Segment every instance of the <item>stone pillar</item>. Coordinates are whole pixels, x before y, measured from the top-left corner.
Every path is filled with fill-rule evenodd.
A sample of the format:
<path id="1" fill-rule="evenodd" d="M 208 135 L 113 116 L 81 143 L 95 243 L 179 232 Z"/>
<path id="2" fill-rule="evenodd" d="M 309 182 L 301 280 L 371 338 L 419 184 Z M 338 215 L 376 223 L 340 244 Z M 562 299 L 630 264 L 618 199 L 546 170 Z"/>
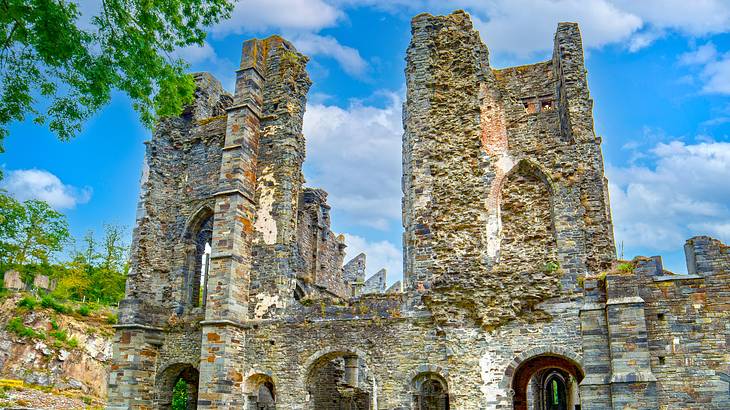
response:
<path id="1" fill-rule="evenodd" d="M 637 410 L 654 410 L 658 408 L 656 385 L 656 379 L 652 371 L 647 336 L 644 301 L 639 295 L 639 289 L 636 281 L 632 280 L 628 275 L 607 275 L 606 280 L 607 297 L 606 312 L 611 359 L 611 396 L 613 409 L 620 409 L 631 408 Z"/>
<path id="2" fill-rule="evenodd" d="M 344 358 L 345 366 L 345 381 L 349 386 L 357 388 L 359 383 L 358 376 L 359 378 L 359 371 L 358 356 L 347 356 Z"/>
<path id="3" fill-rule="evenodd" d="M 265 67 L 266 79 L 262 92 L 262 103 L 256 174 L 257 180 L 255 198 L 257 205 L 254 227 L 253 252 L 256 256 L 251 277 L 250 300 L 249 311 L 252 319 L 278 317 L 294 299 L 295 273 L 301 264 L 297 250 L 297 221 L 303 182 L 302 166 L 305 155 L 305 140 L 301 130 L 306 103 L 306 95 L 311 84 L 305 69 L 308 58 L 297 52 L 293 45 L 278 36 L 273 36 L 261 41 Z"/>
<path id="4" fill-rule="evenodd" d="M 120 410 L 146 408 L 150 409 L 155 407 L 155 373 L 158 350 L 164 338 L 160 329 L 134 325 L 117 325 L 113 348 L 113 362 L 109 374 L 109 398 L 107 409 Z"/>
<path id="5" fill-rule="evenodd" d="M 251 269 L 251 247 L 255 209 L 256 170 L 265 69 L 264 50 L 260 40 L 249 40 L 244 43 L 240 68 L 237 72 L 236 86 L 233 104 L 228 110 L 226 133 L 220 172 L 219 187 L 216 197 L 210 268 L 207 284 L 205 321 L 201 322 L 202 328 L 202 343 L 198 408 L 243 408 L 245 398 L 241 393 L 240 359 L 238 353 L 244 341 L 242 323 L 248 317 L 249 285 Z"/>
<path id="6" fill-rule="evenodd" d="M 579 312 L 580 317 L 585 376 L 580 385 L 580 397 L 583 410 L 601 410 L 611 408 L 611 397 L 610 380 L 611 360 L 608 337 L 608 329 L 605 312 L 606 300 L 605 289 L 602 282 L 595 278 L 587 278 L 584 283 L 584 303 Z"/>

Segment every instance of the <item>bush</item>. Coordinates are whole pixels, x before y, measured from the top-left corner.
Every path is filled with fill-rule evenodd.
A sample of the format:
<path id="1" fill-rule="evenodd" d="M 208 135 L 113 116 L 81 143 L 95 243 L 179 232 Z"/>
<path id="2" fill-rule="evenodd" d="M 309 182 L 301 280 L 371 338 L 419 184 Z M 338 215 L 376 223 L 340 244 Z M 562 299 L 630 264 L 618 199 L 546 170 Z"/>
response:
<path id="1" fill-rule="evenodd" d="M 52 337 L 59 341 L 64 342 L 68 341 L 68 336 L 65 330 L 55 330 L 48 333 L 50 337 Z"/>
<path id="2" fill-rule="evenodd" d="M 20 300 L 17 302 L 17 306 L 23 308 L 33 311 L 38 304 L 38 300 L 34 297 L 25 296 Z"/>
<path id="3" fill-rule="evenodd" d="M 629 274 L 633 273 L 634 269 L 634 264 L 630 262 L 624 262 L 626 263 L 621 263 L 617 266 L 616 270 L 621 273 L 625 274 Z"/>
<path id="4" fill-rule="evenodd" d="M 112 325 L 117 324 L 118 320 L 118 316 L 115 314 L 109 314 L 107 317 L 107 323 Z"/>
<path id="5" fill-rule="evenodd" d="M 78 346 L 78 341 L 75 337 L 71 337 L 67 342 L 67 345 L 71 348 L 77 348 Z"/>
<path id="6" fill-rule="evenodd" d="M 77 313 L 83 316 L 89 316 L 90 312 L 91 314 L 91 309 L 88 305 L 84 304 L 85 305 L 80 306 L 78 310 L 77 309 Z"/>
<path id="7" fill-rule="evenodd" d="M 49 295 L 44 295 L 41 300 L 41 306 L 45 308 L 50 308 L 59 313 L 63 314 L 67 314 L 71 312 L 71 309 L 65 305 L 55 300 L 56 299 Z"/>
<path id="8" fill-rule="evenodd" d="M 59 328 L 59 326 L 57 322 L 53 317 L 50 321 L 51 326 L 53 330 L 58 330 Z"/>
<path id="9" fill-rule="evenodd" d="M 10 320 L 6 326 L 6 330 L 7 330 L 21 337 L 27 337 L 31 338 L 44 339 L 46 338 L 44 334 L 24 325 L 20 317 L 15 317 Z"/>

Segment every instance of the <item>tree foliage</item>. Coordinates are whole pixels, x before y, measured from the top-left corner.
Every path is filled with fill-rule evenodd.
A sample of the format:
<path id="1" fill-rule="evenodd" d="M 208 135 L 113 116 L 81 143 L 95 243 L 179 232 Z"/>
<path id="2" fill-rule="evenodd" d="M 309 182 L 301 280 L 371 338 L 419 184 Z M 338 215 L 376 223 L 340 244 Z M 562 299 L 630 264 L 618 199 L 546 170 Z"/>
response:
<path id="1" fill-rule="evenodd" d="M 84 237 L 82 249 L 73 251 L 69 261 L 60 263 L 53 260 L 53 255 L 72 243 L 65 216 L 51 208 L 47 203 L 37 200 L 29 200 L 21 203 L 0 191 L 0 274 L 11 269 L 19 271 L 25 283 L 31 283 L 36 275 L 44 275 L 58 282 L 53 296 L 63 299 L 85 300 L 109 304 L 115 304 L 123 298 L 128 267 L 128 245 L 124 242 L 125 232 L 123 228 L 112 225 L 104 225 L 104 237 L 98 242 L 91 231 Z"/>
<path id="2" fill-rule="evenodd" d="M 106 225 L 103 239 L 99 242 L 95 240 L 93 232 L 88 232 L 84 239 L 84 249 L 76 252 L 73 259 L 65 265 L 58 278 L 58 285 L 53 294 L 59 298 L 68 299 L 96 301 L 107 304 L 114 304 L 120 301 L 124 295 L 126 276 L 128 272 L 127 245 L 123 242 L 124 230 L 118 226 Z"/>
<path id="3" fill-rule="evenodd" d="M 194 85 L 192 78 L 185 73 L 186 63 L 170 55 L 175 49 L 204 42 L 206 27 L 228 17 L 232 8 L 231 0 L 103 0 L 78 3 L 71 0 L 0 0 L 0 142 L 8 133 L 8 125 L 13 121 L 23 121 L 30 116 L 37 124 L 46 124 L 62 141 L 71 138 L 79 131 L 82 123 L 109 101 L 112 91 L 117 89 L 127 94 L 146 125 L 151 126 L 156 116 L 177 115 L 184 105 L 192 100 Z M 91 10 L 96 6 L 100 6 L 98 11 Z"/>
<path id="4" fill-rule="evenodd" d="M 188 395 L 188 384 L 181 377 L 176 383 L 173 388 L 172 409 L 175 410 L 183 410 L 187 409 Z"/>
<path id="5" fill-rule="evenodd" d="M 61 251 L 69 239 L 70 235 L 67 222 L 65 216 L 51 208 L 47 203 L 37 200 L 28 200 L 22 203 L 7 195 L 0 192 L 0 265 L 7 266 L 34 264 L 42 265 L 47 264 L 54 253 Z"/>

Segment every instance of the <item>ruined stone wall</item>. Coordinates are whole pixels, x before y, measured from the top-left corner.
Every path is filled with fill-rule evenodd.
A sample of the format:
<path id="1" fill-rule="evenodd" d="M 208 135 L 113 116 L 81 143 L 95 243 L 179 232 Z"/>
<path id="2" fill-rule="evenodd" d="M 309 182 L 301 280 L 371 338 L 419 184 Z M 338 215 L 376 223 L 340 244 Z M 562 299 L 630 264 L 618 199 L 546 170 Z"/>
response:
<path id="1" fill-rule="evenodd" d="M 608 401 L 602 406 L 589 405 L 585 408 L 621 408 L 629 405 L 637 408 L 658 409 L 726 409 L 729 401 L 727 375 L 730 358 L 727 347 L 727 338 L 730 333 L 728 322 L 728 305 L 730 301 L 727 292 L 729 257 L 728 247 L 716 240 L 706 237 L 696 237 L 688 240 L 685 250 L 687 254 L 689 275 L 674 274 L 663 269 L 660 257 L 637 257 L 633 261 L 620 264 L 620 269 L 614 269 L 601 280 L 586 280 L 586 289 L 593 306 L 581 312 L 583 320 L 583 339 L 586 358 L 591 357 L 592 363 L 586 367 L 595 393 L 582 392 L 589 403 L 596 403 L 591 398 Z M 604 316 L 607 320 L 602 323 L 599 316 Z M 599 388 L 602 383 L 609 390 Z M 581 388 L 587 388 L 585 381 Z"/>
<path id="2" fill-rule="evenodd" d="M 730 332 L 730 295 L 727 291 L 730 278 L 730 253 L 727 246 L 716 240 L 706 237 L 697 237 L 689 240 L 685 249 L 688 254 L 690 275 L 670 275 L 662 270 L 660 259 L 639 260 L 635 270 L 641 297 L 646 301 L 645 315 L 646 319 L 652 370 L 657 379 L 657 386 L 660 408 L 673 409 L 722 409 L 730 407 L 730 384 L 721 376 L 730 374 L 730 352 L 727 345 Z"/>
<path id="3" fill-rule="evenodd" d="M 160 326 L 173 313 L 180 314 L 190 310 L 188 286 L 196 273 L 190 268 L 192 245 L 189 229 L 193 229 L 202 208 L 211 206 L 211 198 L 217 187 L 217 180 L 225 131 L 225 106 L 230 103 L 230 97 L 222 88 L 219 82 L 207 74 L 196 74 L 197 87 L 195 103 L 189 107 L 181 117 L 163 119 L 156 127 L 152 140 L 148 141 L 141 185 L 141 194 L 133 240 L 132 266 L 128 277 L 125 301 L 121 305 L 122 322 L 146 323 Z M 125 309 L 126 306 L 136 306 L 132 309 Z"/>
<path id="4" fill-rule="evenodd" d="M 556 35 L 556 48 L 573 50 L 568 65 L 566 53 L 556 53 L 552 61 L 495 71 L 489 67 L 488 52 L 465 13 L 455 13 L 446 17 L 418 16 L 413 21 L 413 40 L 408 50 L 406 76 L 409 89 L 405 106 L 404 165 L 405 288 L 423 293 L 426 305 L 441 321 L 459 323 L 469 319 L 490 329 L 531 311 L 539 302 L 558 297 L 569 298 L 578 290 L 576 276 L 601 268 L 613 257 L 610 215 L 604 185 L 600 142 L 593 133 L 590 96 L 585 81 L 580 35 L 575 24 L 561 24 Z M 570 112 L 577 107 L 588 111 L 575 114 L 591 125 L 580 124 L 581 139 L 568 138 L 560 122 L 560 111 Z M 581 93 L 566 93 L 561 103 L 559 87 L 564 82 L 581 89 Z"/>
<path id="5" fill-rule="evenodd" d="M 356 292 L 365 275 L 365 257 L 357 257 L 343 268 L 344 238 L 331 231 L 326 191 L 302 187 L 303 140 L 301 123 L 309 81 L 304 68 L 307 59 L 280 37 L 244 42 L 233 101 L 209 77 L 199 76 L 198 98 L 183 117 L 162 121 L 150 145 L 134 245 L 133 269 L 115 344 L 115 362 L 110 379 L 110 408 L 152 408 L 168 399 L 167 383 L 186 365 L 199 372 L 198 408 L 250 408 L 261 383 L 272 383 L 278 409 L 311 410 L 329 396 L 335 409 L 349 393 L 381 410 L 412 409 L 418 381 L 429 375 L 445 380 L 451 409 L 527 409 L 525 385 L 546 369 L 557 369 L 580 384 L 580 392 L 571 391 L 571 401 L 579 398 L 584 409 L 673 407 L 673 402 L 721 409 L 728 401 L 720 394 L 727 371 L 727 270 L 730 265 L 727 247 L 706 238 L 695 238 L 688 244 L 691 276 L 670 278 L 648 262 L 637 263 L 634 275 L 610 271 L 614 257 L 612 229 L 599 139 L 595 135 L 578 26 L 561 22 L 555 37 L 555 50 L 550 61 L 499 70 L 489 67 L 488 52 L 465 12 L 445 16 L 417 15 L 412 22 L 413 39 L 407 53 L 403 148 L 404 292 L 384 293 L 384 270 L 369 280 L 378 293 Z M 190 234 L 213 215 L 211 264 L 204 307 L 190 304 Z M 358 357 L 360 390 L 348 392 L 340 364 Z"/>
<path id="6" fill-rule="evenodd" d="M 305 108 L 305 96 L 311 84 L 305 69 L 307 58 L 301 54 L 287 41 L 276 35 L 263 41 L 262 52 L 265 56 L 266 62 L 263 68 L 266 80 L 262 92 L 263 98 L 256 170 L 256 215 L 254 224 L 253 255 L 253 266 L 250 291 L 251 302 L 249 315 L 258 318 L 269 318 L 282 313 L 292 299 L 295 284 L 294 273 L 301 267 L 301 260 L 297 251 L 297 227 L 299 215 L 298 209 L 304 180 L 301 168 L 305 155 L 305 142 L 302 133 L 302 119 Z"/>
<path id="7" fill-rule="evenodd" d="M 147 147 L 141 185 L 141 195 L 133 237 L 131 269 L 128 277 L 125 298 L 120 304 L 120 323 L 115 342 L 115 368 L 110 377 L 110 407 L 125 408 L 133 403 L 153 403 L 156 399 L 154 392 L 155 375 L 170 363 L 160 351 L 175 351 L 171 356 L 198 365 L 192 353 L 200 349 L 200 329 L 177 330 L 176 323 L 199 322 L 202 318 L 202 307 L 196 307 L 192 301 L 199 289 L 200 263 L 196 259 L 195 232 L 205 219 L 212 216 L 212 196 L 217 190 L 226 120 L 225 108 L 232 103 L 230 95 L 224 91 L 219 82 L 207 73 L 195 74 L 196 85 L 195 100 L 180 117 L 163 119 L 157 125 Z M 123 386 L 135 380 L 146 386 L 143 394 Z M 167 338 L 161 333 L 164 328 L 170 332 Z"/>
<path id="8" fill-rule="evenodd" d="M 351 295 L 344 278 L 343 263 L 345 245 L 343 238 L 339 237 L 332 232 L 330 226 L 330 208 L 326 201 L 327 194 L 323 190 L 306 188 L 300 200 L 300 208 L 298 228 L 297 249 L 301 262 L 296 272 L 297 276 L 307 288 L 306 293 L 309 298 L 317 298 L 321 296 L 328 296 L 347 297 Z"/>

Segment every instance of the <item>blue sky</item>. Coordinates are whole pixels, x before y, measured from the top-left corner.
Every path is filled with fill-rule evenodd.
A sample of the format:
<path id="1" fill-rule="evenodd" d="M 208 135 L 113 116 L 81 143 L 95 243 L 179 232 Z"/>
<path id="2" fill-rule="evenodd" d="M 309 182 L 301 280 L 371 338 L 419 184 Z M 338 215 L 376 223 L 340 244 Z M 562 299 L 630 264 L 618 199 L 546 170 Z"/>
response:
<path id="1" fill-rule="evenodd" d="M 347 234 L 350 257 L 365 250 L 370 274 L 386 266 L 390 284 L 401 277 L 400 173 L 401 107 L 404 90 L 404 55 L 410 36 L 410 18 L 419 12 L 446 13 L 459 7 L 468 10 L 490 51 L 491 65 L 497 68 L 549 59 L 557 21 L 578 21 L 582 27 L 597 133 L 602 137 L 617 243 L 623 245 L 623 256 L 663 254 L 666 269 L 685 273 L 682 245 L 692 235 L 707 234 L 730 243 L 730 9 L 730 2 L 719 0 L 680 1 L 676 0 L 532 0 L 465 0 L 443 1 L 413 0 L 256 0 L 238 2 L 232 18 L 212 28 L 204 46 L 180 50 L 178 55 L 190 62 L 192 71 L 211 71 L 230 90 L 243 39 L 280 34 L 293 41 L 299 50 L 312 57 L 308 69 L 313 82 L 304 127 L 307 142 L 306 183 L 329 190 L 335 231 Z M 46 199 L 67 215 L 74 235 L 80 237 L 88 230 L 100 231 L 105 222 L 133 227 L 145 140 L 150 139 L 124 95 L 115 95 L 113 102 L 89 122 L 80 136 L 69 142 L 59 142 L 48 131 L 29 122 L 13 125 L 0 161 L 5 171 L 4 187 L 21 199 L 36 197 Z"/>

